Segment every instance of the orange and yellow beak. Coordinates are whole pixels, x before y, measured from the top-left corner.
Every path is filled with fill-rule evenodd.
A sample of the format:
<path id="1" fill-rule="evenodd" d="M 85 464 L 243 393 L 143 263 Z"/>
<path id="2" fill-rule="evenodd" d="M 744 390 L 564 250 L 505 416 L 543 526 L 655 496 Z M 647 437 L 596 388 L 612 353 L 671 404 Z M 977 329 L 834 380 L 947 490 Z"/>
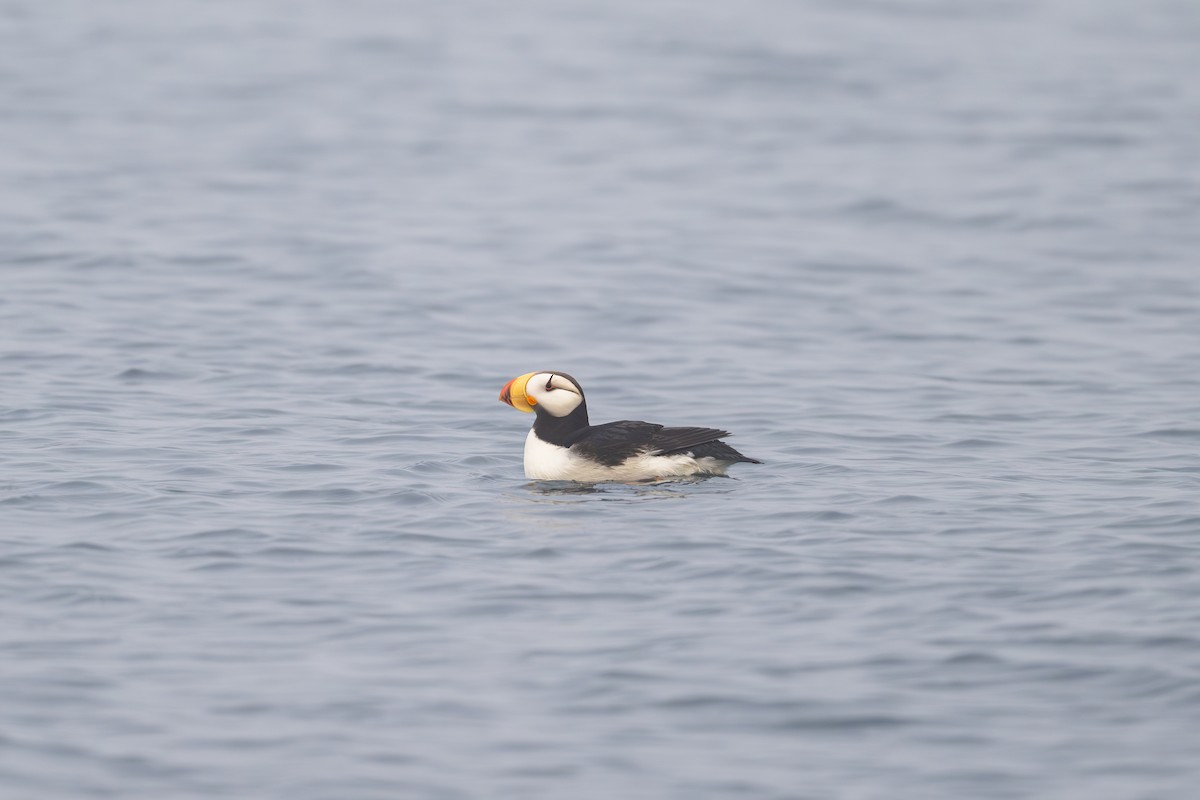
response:
<path id="1" fill-rule="evenodd" d="M 499 396 L 499 400 L 523 412 L 532 413 L 537 402 L 526 394 L 526 387 L 529 380 L 535 373 L 531 372 L 510 380 L 503 388 Z"/>

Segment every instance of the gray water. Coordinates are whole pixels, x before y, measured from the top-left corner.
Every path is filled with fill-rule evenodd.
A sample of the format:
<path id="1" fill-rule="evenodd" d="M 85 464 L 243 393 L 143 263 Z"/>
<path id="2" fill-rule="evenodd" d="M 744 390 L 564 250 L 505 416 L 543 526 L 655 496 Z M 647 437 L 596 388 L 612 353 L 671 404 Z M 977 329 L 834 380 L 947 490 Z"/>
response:
<path id="1" fill-rule="evenodd" d="M 0 12 L 0 794 L 7 798 L 1193 798 L 1200 775 L 1200 9 L 1190 0 L 682 2 L 236 2 L 5 0 Z M 733 478 L 643 486 L 528 483 L 520 457 L 529 419 L 496 401 L 505 380 L 546 367 L 571 372 L 587 389 L 593 422 L 627 418 L 732 429 L 737 448 L 766 463 L 736 466 Z"/>

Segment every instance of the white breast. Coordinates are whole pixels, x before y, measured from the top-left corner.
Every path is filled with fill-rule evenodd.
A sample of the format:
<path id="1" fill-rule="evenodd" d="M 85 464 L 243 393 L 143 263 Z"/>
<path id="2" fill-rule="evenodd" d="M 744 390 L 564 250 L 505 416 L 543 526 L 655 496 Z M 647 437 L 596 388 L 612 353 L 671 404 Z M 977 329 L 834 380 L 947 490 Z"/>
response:
<path id="1" fill-rule="evenodd" d="M 574 462 L 580 460 L 568 448 L 548 443 L 538 438 L 531 428 L 527 437 L 524 450 L 524 466 L 526 477 L 531 479 L 552 480 L 574 480 L 568 475 L 574 472 Z"/>
<path id="2" fill-rule="evenodd" d="M 728 464 L 712 458 L 696 458 L 687 454 L 637 456 L 613 467 L 602 465 L 582 457 L 565 447 L 548 443 L 538 438 L 531 429 L 527 437 L 524 450 L 525 477 L 536 480 L 568 480 L 588 483 L 608 481 L 627 482 L 698 475 L 725 475 Z"/>

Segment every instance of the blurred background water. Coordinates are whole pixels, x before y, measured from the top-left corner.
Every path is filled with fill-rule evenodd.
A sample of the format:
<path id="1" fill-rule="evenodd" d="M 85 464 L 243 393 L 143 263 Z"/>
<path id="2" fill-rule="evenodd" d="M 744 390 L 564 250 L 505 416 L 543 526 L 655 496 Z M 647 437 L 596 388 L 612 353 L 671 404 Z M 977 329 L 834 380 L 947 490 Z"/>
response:
<path id="1" fill-rule="evenodd" d="M 4 798 L 716 798 L 1193 798 L 1200 773 L 1200 80 L 1200 7 L 1189 0 L 903 0 L 519 2 L 0 0 L 0 785 Z M 767 463 L 735 467 L 735 480 L 586 490 L 524 481 L 520 453 L 529 420 L 495 400 L 506 379 L 543 367 L 569 371 L 585 384 L 594 422 L 625 418 L 733 429 L 737 448 Z"/>

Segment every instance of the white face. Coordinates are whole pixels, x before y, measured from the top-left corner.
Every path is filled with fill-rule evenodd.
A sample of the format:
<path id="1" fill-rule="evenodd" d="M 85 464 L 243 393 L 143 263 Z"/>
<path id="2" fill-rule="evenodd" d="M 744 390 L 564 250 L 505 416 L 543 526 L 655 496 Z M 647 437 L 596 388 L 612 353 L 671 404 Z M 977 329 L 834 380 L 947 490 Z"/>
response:
<path id="1" fill-rule="evenodd" d="M 533 375 L 526 384 L 525 394 L 549 414 L 556 417 L 566 416 L 576 409 L 583 401 L 582 392 L 576 384 L 562 375 L 544 372 Z"/>

